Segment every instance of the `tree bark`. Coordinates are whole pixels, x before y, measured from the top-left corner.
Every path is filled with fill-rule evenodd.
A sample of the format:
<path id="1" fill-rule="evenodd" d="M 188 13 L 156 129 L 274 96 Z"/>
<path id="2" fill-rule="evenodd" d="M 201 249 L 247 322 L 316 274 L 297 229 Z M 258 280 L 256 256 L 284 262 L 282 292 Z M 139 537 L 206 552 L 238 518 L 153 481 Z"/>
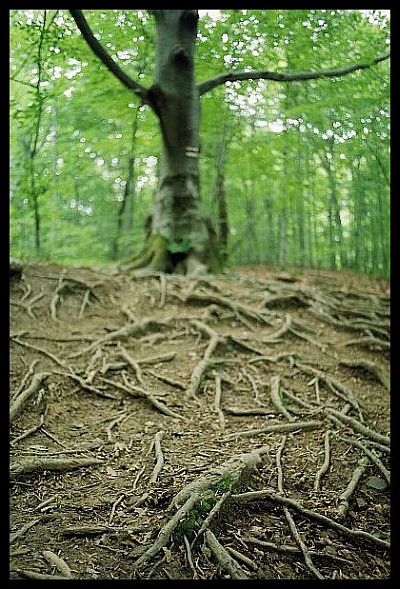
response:
<path id="1" fill-rule="evenodd" d="M 198 16 L 196 10 L 157 10 L 156 19 L 157 30 L 155 83 L 151 90 L 155 96 L 157 111 L 160 121 L 162 133 L 162 152 L 159 184 L 153 211 L 151 234 L 163 236 L 168 244 L 173 244 L 173 253 L 187 254 L 191 252 L 200 260 L 204 259 L 207 233 L 200 217 L 199 178 L 199 155 L 200 143 L 199 136 L 200 102 L 194 76 L 194 54 Z"/>

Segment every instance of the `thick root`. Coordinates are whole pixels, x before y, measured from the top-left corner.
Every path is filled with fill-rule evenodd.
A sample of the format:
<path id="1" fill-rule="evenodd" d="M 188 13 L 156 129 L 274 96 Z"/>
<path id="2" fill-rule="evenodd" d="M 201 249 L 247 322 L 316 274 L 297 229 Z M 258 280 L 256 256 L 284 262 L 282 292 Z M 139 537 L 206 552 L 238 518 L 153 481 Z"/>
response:
<path id="1" fill-rule="evenodd" d="M 141 252 L 123 267 L 124 271 L 132 271 L 142 269 L 155 272 L 159 271 L 163 272 L 167 271 L 169 253 L 167 247 L 167 239 L 159 234 L 150 236 Z"/>

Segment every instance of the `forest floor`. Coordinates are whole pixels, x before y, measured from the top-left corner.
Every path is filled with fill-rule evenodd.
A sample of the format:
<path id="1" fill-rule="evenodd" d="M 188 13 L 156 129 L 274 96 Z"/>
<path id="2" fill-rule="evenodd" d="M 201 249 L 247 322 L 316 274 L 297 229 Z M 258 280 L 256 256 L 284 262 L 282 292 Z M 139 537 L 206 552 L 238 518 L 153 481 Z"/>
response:
<path id="1" fill-rule="evenodd" d="M 380 579 L 390 577 L 389 318 L 390 291 L 386 281 L 344 273 L 307 271 L 295 276 L 265 268 L 236 268 L 225 275 L 193 279 L 177 275 L 125 276 L 117 268 L 61 267 L 51 264 L 27 264 L 21 278 L 11 278 L 10 479 L 10 578 L 141 579 Z"/>

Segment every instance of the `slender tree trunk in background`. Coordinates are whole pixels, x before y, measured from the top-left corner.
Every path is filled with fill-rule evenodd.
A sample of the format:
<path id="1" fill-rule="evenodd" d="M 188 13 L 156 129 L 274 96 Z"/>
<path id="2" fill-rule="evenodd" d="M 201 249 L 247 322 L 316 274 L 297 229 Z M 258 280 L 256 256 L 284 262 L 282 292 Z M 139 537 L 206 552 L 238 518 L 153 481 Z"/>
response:
<path id="1" fill-rule="evenodd" d="M 41 221 L 38 198 L 39 196 L 36 184 L 36 161 L 35 161 L 38 149 L 38 142 L 39 138 L 41 121 L 43 110 L 43 98 L 41 94 L 42 68 L 42 49 L 46 27 L 47 11 L 44 10 L 39 42 L 36 65 L 37 67 L 37 81 L 35 85 L 35 92 L 38 109 L 30 149 L 30 189 L 33 202 L 34 222 L 35 248 L 38 255 L 40 253 L 41 243 L 41 237 L 40 233 L 41 225 Z"/>
<path id="2" fill-rule="evenodd" d="M 305 193 L 303 184 L 302 165 L 302 154 L 301 137 L 299 128 L 298 126 L 297 131 L 298 144 L 297 142 L 297 156 L 296 160 L 297 166 L 297 173 L 296 171 L 298 191 L 296 202 L 296 212 L 298 229 L 299 245 L 299 252 L 298 259 L 300 267 L 304 269 L 305 263 L 305 220 L 304 207 Z"/>
<path id="3" fill-rule="evenodd" d="M 228 255 L 228 248 L 229 228 L 228 213 L 226 200 L 225 183 L 225 171 L 226 149 L 226 121 L 224 121 L 221 140 L 217 147 L 216 170 L 215 191 L 214 189 L 218 210 L 218 237 L 220 253 L 222 261 L 225 262 Z"/>
<path id="4" fill-rule="evenodd" d="M 247 244 L 247 251 L 248 249 L 247 257 L 251 262 L 256 264 L 260 263 L 260 250 L 257 232 L 256 229 L 256 222 L 254 202 L 252 196 L 254 194 L 254 190 L 252 184 L 247 186 L 248 192 L 246 195 L 245 207 L 246 213 L 246 217 L 248 221 L 249 225 L 249 229 L 246 242 Z"/>
<path id="5" fill-rule="evenodd" d="M 360 172 L 360 162 L 358 161 L 356 170 L 353 174 L 354 198 L 355 198 L 354 205 L 354 227 L 353 232 L 354 254 L 354 264 L 356 270 L 361 270 L 365 265 L 365 258 L 362 253 L 365 249 L 363 223 L 364 225 L 366 209 L 365 209 L 364 188 L 362 184 L 362 178 Z"/>
<path id="6" fill-rule="evenodd" d="M 279 251 L 278 258 L 279 266 L 280 270 L 286 270 L 287 241 L 287 210 L 285 205 L 280 211 L 279 216 Z"/>
<path id="7" fill-rule="evenodd" d="M 262 261 L 270 265 L 274 265 L 277 263 L 275 229 L 275 216 L 273 208 L 273 201 L 274 203 L 272 182 L 269 187 L 269 194 L 265 195 L 263 201 L 264 209 L 266 220 L 265 226 L 266 236 L 265 240 L 266 246 L 263 250 L 263 256 Z"/>
<path id="8" fill-rule="evenodd" d="M 124 219 L 127 231 L 132 231 L 133 211 L 134 181 L 135 158 L 136 144 L 136 140 L 138 125 L 138 118 L 139 108 L 137 108 L 132 123 L 132 130 L 130 155 L 128 161 L 128 172 L 122 200 L 117 212 L 117 229 L 115 237 L 112 244 L 112 259 L 114 260 L 118 259 L 119 253 L 119 241 L 123 233 Z"/>
<path id="9" fill-rule="evenodd" d="M 386 248 L 386 224 L 384 220 L 384 212 L 382 191 L 379 187 L 378 192 L 378 207 L 379 229 L 379 241 L 381 248 L 382 269 L 385 276 L 387 275 L 389 270 L 388 259 Z"/>
<path id="10" fill-rule="evenodd" d="M 124 189 L 123 198 L 117 212 L 117 231 L 112 243 L 112 259 L 117 260 L 119 256 L 119 241 L 122 236 L 123 230 L 123 225 L 126 211 L 131 210 L 132 212 L 133 189 L 132 188 L 134 176 L 135 157 L 129 157 L 128 164 L 128 173 L 126 183 Z M 132 216 L 130 220 L 130 226 L 132 221 Z"/>

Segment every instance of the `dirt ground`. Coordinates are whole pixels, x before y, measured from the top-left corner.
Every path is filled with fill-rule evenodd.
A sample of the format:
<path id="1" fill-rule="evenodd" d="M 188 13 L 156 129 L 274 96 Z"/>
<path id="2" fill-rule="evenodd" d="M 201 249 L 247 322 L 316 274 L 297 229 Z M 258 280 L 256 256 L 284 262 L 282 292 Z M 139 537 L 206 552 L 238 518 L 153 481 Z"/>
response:
<path id="1" fill-rule="evenodd" d="M 390 577 L 389 328 L 389 283 L 348 273 L 306 271 L 296 276 L 266 268 L 236 268 L 223 276 L 193 279 L 175 275 L 126 276 L 116 268 L 60 267 L 53 264 L 25 265 L 22 278 L 11 278 L 10 473 L 10 578 L 139 579 L 381 579 Z"/>

